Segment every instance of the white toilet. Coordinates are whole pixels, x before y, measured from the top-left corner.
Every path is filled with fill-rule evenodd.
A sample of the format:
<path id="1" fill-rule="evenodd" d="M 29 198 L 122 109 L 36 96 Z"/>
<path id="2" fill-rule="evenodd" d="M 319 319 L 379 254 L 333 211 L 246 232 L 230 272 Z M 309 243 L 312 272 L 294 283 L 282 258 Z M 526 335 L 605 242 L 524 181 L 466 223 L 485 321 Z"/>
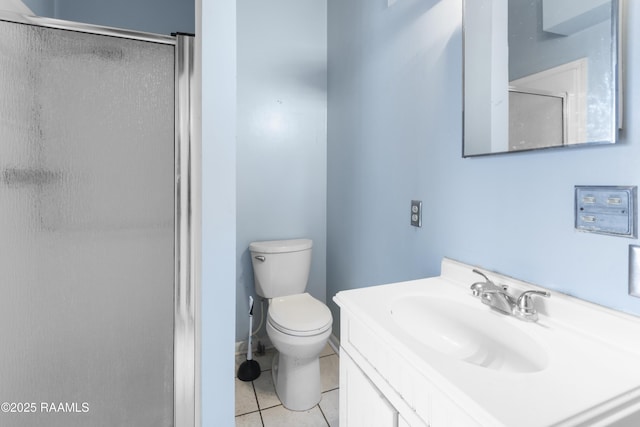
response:
<path id="1" fill-rule="evenodd" d="M 277 394 L 284 406 L 289 409 L 299 411 L 307 410 L 318 404 L 321 398 L 319 355 L 325 346 L 331 333 L 332 317 L 329 309 L 325 304 L 304 292 L 307 285 L 311 261 L 312 241 L 308 239 L 297 239 L 293 240 L 265 241 L 249 243 L 257 294 L 269 300 L 266 328 L 268 336 L 278 353 L 274 358 L 272 374 Z"/>

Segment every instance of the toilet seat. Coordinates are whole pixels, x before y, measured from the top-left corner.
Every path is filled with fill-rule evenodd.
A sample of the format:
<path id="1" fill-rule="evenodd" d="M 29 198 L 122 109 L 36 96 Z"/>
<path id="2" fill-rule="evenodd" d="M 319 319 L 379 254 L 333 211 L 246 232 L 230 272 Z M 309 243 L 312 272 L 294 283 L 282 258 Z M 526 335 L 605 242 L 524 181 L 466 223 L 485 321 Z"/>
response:
<path id="1" fill-rule="evenodd" d="M 268 311 L 268 322 L 276 329 L 285 334 L 296 336 L 311 336 L 320 334 L 325 332 L 332 326 L 332 318 L 331 313 L 327 306 L 307 293 L 275 298 L 271 300 Z"/>

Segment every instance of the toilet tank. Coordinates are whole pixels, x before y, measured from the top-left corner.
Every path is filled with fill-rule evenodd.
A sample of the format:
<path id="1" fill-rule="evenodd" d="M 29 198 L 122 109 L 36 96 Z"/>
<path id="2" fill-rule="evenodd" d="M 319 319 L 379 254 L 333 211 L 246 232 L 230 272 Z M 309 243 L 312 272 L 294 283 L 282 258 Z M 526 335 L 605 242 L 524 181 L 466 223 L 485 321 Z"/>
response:
<path id="1" fill-rule="evenodd" d="M 307 285 L 311 262 L 312 240 L 308 239 L 296 239 L 292 240 L 280 240 L 252 242 L 249 246 L 254 274 L 256 293 L 265 298 L 272 298 L 303 293 Z"/>

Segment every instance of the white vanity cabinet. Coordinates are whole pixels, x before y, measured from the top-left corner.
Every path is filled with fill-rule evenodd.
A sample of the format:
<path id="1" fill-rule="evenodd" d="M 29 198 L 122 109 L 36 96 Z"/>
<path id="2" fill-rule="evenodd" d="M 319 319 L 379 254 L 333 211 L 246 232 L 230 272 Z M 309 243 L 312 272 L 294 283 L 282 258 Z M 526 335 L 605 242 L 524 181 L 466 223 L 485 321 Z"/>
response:
<path id="1" fill-rule="evenodd" d="M 345 351 L 341 351 L 340 366 L 341 390 L 345 390 L 340 396 L 340 407 L 345 409 L 341 414 L 340 425 L 348 426 L 379 427 L 395 426 L 400 427 L 412 427 L 409 424 L 376 386 L 364 373 Z"/>
<path id="2" fill-rule="evenodd" d="M 443 395 L 421 375 L 393 348 L 376 336 L 375 332 L 351 314 L 348 307 L 341 307 L 340 389 L 340 427 L 476 427 L 481 426 Z"/>
<path id="3" fill-rule="evenodd" d="M 640 340 L 640 318 L 597 306 L 557 292 L 536 302 L 539 316 L 538 322 L 524 322 L 515 317 L 498 313 L 483 304 L 470 290 L 470 284 L 478 279 L 472 266 L 444 259 L 441 276 L 340 292 L 333 298 L 340 308 L 340 427 L 587 427 L 597 426 L 622 427 L 640 426 Z M 488 273 L 497 283 L 506 284 L 514 295 L 533 289 L 545 289 L 496 273 Z"/>
<path id="4" fill-rule="evenodd" d="M 398 412 L 351 358 L 345 352 L 341 352 L 340 361 L 340 401 L 340 407 L 345 409 L 341 414 L 340 425 L 357 427 L 391 427 L 397 425 Z"/>

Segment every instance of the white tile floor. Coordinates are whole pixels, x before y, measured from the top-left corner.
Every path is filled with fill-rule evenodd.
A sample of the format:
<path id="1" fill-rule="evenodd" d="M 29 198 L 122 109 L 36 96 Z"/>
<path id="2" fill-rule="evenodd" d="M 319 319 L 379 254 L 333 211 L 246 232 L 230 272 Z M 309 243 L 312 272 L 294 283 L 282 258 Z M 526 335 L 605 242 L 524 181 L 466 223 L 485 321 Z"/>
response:
<path id="1" fill-rule="evenodd" d="M 275 350 L 269 350 L 263 355 L 254 355 L 253 357 L 260 365 L 262 372 L 260 376 L 252 382 L 244 382 L 235 378 L 235 401 L 236 427 L 338 427 L 338 398 L 339 376 L 339 361 L 338 356 L 328 344 L 320 357 L 322 398 L 319 404 L 307 411 L 298 412 L 288 410 L 282 406 L 276 394 L 271 375 L 271 365 Z M 236 374 L 238 365 L 246 359 L 245 355 L 236 356 Z"/>

